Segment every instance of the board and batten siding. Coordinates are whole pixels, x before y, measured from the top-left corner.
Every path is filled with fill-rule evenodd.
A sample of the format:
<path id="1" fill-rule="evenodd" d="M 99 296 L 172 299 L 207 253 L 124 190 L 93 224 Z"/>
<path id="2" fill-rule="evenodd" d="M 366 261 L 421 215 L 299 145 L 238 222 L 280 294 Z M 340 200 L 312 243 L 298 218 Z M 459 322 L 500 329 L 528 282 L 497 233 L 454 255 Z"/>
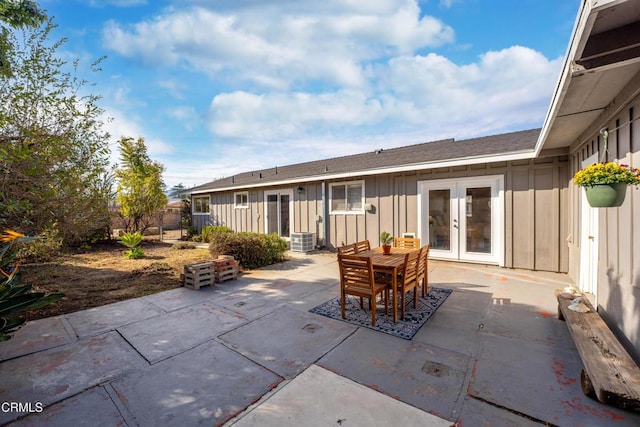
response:
<path id="1" fill-rule="evenodd" d="M 379 246 L 380 231 L 388 231 L 397 236 L 403 233 L 418 233 L 418 181 L 474 177 L 486 175 L 501 175 L 505 177 L 504 235 L 505 267 L 558 272 L 568 272 L 569 258 L 566 240 L 568 232 L 567 220 L 569 167 L 566 158 L 554 156 L 521 161 L 501 162 L 401 173 L 354 177 L 344 181 L 363 180 L 365 187 L 365 202 L 373 206 L 372 211 L 361 214 L 330 214 L 329 184 L 343 181 L 301 183 L 287 188 L 294 190 L 294 208 L 293 231 L 316 233 L 320 243 L 331 249 L 362 240 L 369 240 L 373 246 Z M 245 209 L 234 208 L 234 191 L 211 193 L 210 216 L 194 215 L 194 225 L 199 229 L 206 224 L 225 225 L 236 231 L 264 232 L 264 192 L 284 187 L 267 187 L 248 190 L 249 207 Z M 327 207 L 322 205 L 322 190 L 325 185 Z"/>
<path id="2" fill-rule="evenodd" d="M 388 231 L 395 235 L 406 233 L 418 233 L 418 203 L 417 186 L 419 181 L 474 177 L 486 175 L 505 175 L 504 247 L 506 267 L 567 273 L 569 262 L 568 250 L 566 241 L 569 231 L 567 222 L 569 169 L 567 158 L 554 156 L 528 160 L 444 168 L 422 171 L 361 177 L 365 183 L 365 201 L 374 207 L 373 211 L 358 215 L 352 214 L 329 215 L 329 246 L 333 248 L 368 238 L 373 246 L 379 246 L 379 235 L 381 231 Z"/>
<path id="3" fill-rule="evenodd" d="M 599 312 L 637 361 L 640 358 L 640 186 L 629 186 L 627 190 L 625 201 L 619 208 L 598 208 L 598 259 L 596 301 Z M 604 160 L 640 168 L 640 97 L 637 97 L 606 122 L 595 122 L 592 129 L 610 128 L 606 151 L 603 138 L 597 130 L 584 141 L 576 141 L 572 147 L 570 161 L 572 174 L 579 170 L 584 160 L 597 153 L 600 160 L 604 152 Z M 581 240 L 581 188 L 571 184 L 571 210 L 569 215 L 570 239 L 570 275 L 578 283 L 580 273 L 585 267 L 581 263 L 580 254 Z"/>

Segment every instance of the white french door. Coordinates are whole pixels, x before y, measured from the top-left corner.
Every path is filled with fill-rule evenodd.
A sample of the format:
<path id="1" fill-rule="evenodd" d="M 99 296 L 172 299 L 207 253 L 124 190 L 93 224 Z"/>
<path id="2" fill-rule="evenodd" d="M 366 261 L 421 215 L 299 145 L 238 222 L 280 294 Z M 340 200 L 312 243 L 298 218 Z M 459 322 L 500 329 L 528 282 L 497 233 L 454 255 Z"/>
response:
<path id="1" fill-rule="evenodd" d="M 472 261 L 503 265 L 504 261 L 503 250 L 503 228 L 504 220 L 503 175 L 424 181 L 418 183 L 420 218 L 419 231 L 422 242 L 430 244 L 430 257 L 436 258 Z"/>
<path id="2" fill-rule="evenodd" d="M 266 234 L 276 233 L 281 237 L 289 239 L 293 224 L 293 190 L 289 189 L 287 190 L 281 190 L 265 191 L 264 195 L 265 213 L 265 230 Z"/>
<path id="3" fill-rule="evenodd" d="M 592 293 L 595 297 L 597 295 L 598 257 L 598 230 L 599 212 L 597 208 L 591 207 L 586 198 L 586 191 L 579 188 L 581 200 L 581 222 L 580 247 L 579 288 L 582 292 Z M 583 168 L 599 161 L 597 152 L 582 162 Z"/>

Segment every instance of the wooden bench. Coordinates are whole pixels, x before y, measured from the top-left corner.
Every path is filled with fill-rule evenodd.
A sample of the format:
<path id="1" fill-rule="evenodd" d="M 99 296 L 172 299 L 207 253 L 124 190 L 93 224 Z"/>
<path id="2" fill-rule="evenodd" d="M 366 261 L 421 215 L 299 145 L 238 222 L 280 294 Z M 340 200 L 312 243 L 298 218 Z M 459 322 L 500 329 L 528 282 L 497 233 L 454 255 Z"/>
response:
<path id="1" fill-rule="evenodd" d="M 558 302 L 558 315 L 561 320 L 565 320 L 570 333 L 581 358 L 584 367 L 581 372 L 581 380 L 582 390 L 586 395 L 602 402 L 619 408 L 636 412 L 640 411 L 640 368 L 635 362 L 588 300 L 583 295 L 582 300 L 588 311 L 583 313 L 574 311 L 568 308 L 572 300 L 564 297 L 561 290 L 556 290 L 556 295 Z"/>

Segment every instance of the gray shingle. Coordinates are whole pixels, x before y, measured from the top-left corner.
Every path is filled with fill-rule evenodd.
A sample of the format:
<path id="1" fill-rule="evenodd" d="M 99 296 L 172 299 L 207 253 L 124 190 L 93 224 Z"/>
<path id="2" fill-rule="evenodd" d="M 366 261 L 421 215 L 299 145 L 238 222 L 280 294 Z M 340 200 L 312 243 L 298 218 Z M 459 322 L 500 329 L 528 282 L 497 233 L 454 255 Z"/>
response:
<path id="1" fill-rule="evenodd" d="M 354 173 L 408 165 L 433 164 L 433 163 L 477 157 L 487 157 L 522 152 L 529 152 L 534 150 L 541 129 L 528 130 L 457 141 L 452 139 L 442 140 L 352 155 L 246 172 L 220 179 L 193 188 L 189 191 L 220 190 L 225 188 L 255 185 L 287 180 L 301 180 L 349 172 Z"/>

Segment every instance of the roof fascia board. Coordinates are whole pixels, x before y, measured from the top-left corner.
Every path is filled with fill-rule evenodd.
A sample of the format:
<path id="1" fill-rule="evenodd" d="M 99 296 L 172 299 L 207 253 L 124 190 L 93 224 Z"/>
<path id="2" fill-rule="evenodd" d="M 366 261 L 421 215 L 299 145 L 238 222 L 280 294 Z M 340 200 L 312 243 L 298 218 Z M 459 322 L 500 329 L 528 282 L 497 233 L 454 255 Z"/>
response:
<path id="1" fill-rule="evenodd" d="M 558 79 L 555 90 L 536 144 L 535 153 L 539 154 L 547 138 L 558 112 L 567 92 L 572 74 L 575 69 L 574 58 L 578 57 L 584 49 L 596 18 L 596 14 L 592 12 L 596 4 L 599 8 L 602 3 L 607 3 L 607 0 L 583 0 L 574 25 L 574 28 L 567 51 L 563 67 Z M 619 0 L 608 0 L 609 3 Z"/>
<path id="2" fill-rule="evenodd" d="M 213 189 L 205 189 L 191 192 L 191 194 L 203 194 L 251 188 L 257 188 L 273 186 L 281 186 L 306 182 L 322 181 L 383 174 L 449 167 L 517 160 L 534 158 L 536 156 L 534 150 L 526 150 L 500 155 L 469 157 L 445 161 L 414 164 L 410 164 L 399 166 L 355 171 L 324 175 L 309 176 L 277 181 L 273 181 L 248 185 L 243 185 L 231 186 Z"/>

